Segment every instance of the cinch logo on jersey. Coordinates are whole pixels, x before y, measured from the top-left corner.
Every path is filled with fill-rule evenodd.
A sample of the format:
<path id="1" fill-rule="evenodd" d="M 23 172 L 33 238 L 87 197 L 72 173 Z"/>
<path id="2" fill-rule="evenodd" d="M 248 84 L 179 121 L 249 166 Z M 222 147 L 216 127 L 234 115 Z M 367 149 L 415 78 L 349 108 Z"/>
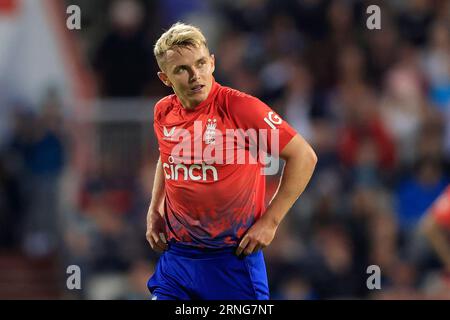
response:
<path id="1" fill-rule="evenodd" d="M 166 179 L 171 180 L 178 180 L 180 176 L 185 181 L 189 180 L 198 181 L 200 180 L 207 181 L 208 173 L 209 171 L 212 176 L 212 180 L 217 182 L 218 178 L 218 173 L 216 168 L 212 165 L 208 165 L 203 162 L 201 164 L 196 164 L 186 165 L 181 163 L 175 164 L 174 158 L 170 155 L 168 159 L 169 163 L 163 163 L 163 167 L 165 174 Z"/>

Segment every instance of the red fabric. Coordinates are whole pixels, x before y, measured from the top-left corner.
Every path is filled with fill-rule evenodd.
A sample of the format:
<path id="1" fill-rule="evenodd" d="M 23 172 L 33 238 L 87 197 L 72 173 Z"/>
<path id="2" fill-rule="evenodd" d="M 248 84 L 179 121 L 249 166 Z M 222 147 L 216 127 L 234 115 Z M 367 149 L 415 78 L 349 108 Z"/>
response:
<path id="1" fill-rule="evenodd" d="M 259 162 L 236 164 L 238 149 L 245 154 L 245 159 L 249 159 L 249 140 L 238 145 L 236 138 L 230 147 L 225 141 L 226 129 L 266 129 L 270 133 L 266 142 L 270 153 L 271 140 L 270 136 L 271 126 L 276 127 L 273 131 L 279 133 L 279 150 L 281 151 L 296 133 L 289 125 L 275 114 L 272 109 L 256 98 L 233 89 L 221 86 L 214 81 L 209 97 L 193 110 L 184 109 L 175 95 L 168 96 L 159 101 L 155 106 L 154 129 L 158 140 L 160 153 L 165 175 L 166 196 L 164 209 L 168 226 L 168 238 L 200 247 L 219 247 L 236 245 L 245 232 L 265 211 L 265 195 L 266 191 L 265 176 L 261 174 L 262 166 Z M 181 153 L 187 158 L 181 161 L 181 165 L 176 168 L 177 162 L 172 158 L 174 149 L 182 139 L 178 134 L 180 129 L 186 129 L 192 138 L 194 134 L 194 125 L 201 129 L 201 135 L 195 136 L 188 147 L 201 146 L 192 152 Z M 203 157 L 205 149 L 211 148 L 213 144 L 216 149 L 210 154 L 226 154 L 226 150 L 233 150 L 233 157 L 228 157 L 235 163 L 208 163 L 211 157 Z M 206 143 L 208 135 L 207 123 L 214 123 L 214 131 L 216 140 L 212 145 Z"/>

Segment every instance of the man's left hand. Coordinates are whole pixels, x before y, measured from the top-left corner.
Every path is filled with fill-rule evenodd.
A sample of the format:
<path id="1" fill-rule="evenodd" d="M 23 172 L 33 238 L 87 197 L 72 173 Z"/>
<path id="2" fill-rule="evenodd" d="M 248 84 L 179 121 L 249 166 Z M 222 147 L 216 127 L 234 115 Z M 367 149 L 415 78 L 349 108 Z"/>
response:
<path id="1" fill-rule="evenodd" d="M 270 221 L 263 216 L 249 229 L 241 241 L 237 250 L 235 254 L 239 256 L 242 253 L 249 255 L 259 250 L 268 246 L 272 241 L 275 235 L 278 225 Z"/>

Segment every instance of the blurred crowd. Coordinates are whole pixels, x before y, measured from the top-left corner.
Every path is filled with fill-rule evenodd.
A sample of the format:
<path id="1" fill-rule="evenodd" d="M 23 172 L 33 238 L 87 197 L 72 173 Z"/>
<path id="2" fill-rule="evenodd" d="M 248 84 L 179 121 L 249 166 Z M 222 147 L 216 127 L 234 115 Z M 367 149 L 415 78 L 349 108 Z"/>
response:
<path id="1" fill-rule="evenodd" d="M 204 30 L 216 59 L 215 79 L 220 83 L 257 96 L 275 110 L 312 144 L 319 160 L 310 185 L 283 221 L 273 242 L 265 251 L 272 299 L 397 299 L 450 298 L 450 278 L 420 232 L 421 220 L 431 204 L 449 183 L 450 129 L 450 2 L 445 0 L 377 1 L 272 0 L 208 1 L 195 0 L 133 1 L 98 1 L 96 5 L 81 0 L 84 27 L 78 38 L 95 79 L 98 99 L 157 99 L 170 92 L 156 79 L 157 66 L 152 55 L 152 46 L 162 32 L 177 21 L 192 23 Z M 146 283 L 158 258 L 145 240 L 145 217 L 149 203 L 158 149 L 153 145 L 145 146 L 137 170 L 123 170 L 114 160 L 114 153 L 103 155 L 81 175 L 70 165 L 74 150 L 71 137 L 76 135 L 59 115 L 57 95 L 50 91 L 38 114 L 29 113 L 24 105 L 15 109 L 13 130 L 0 152 L 0 245 L 36 255 L 58 252 L 66 264 L 80 264 L 87 282 L 77 298 L 148 299 Z M 381 7 L 381 30 L 368 30 L 366 7 L 375 3 Z M 381 290 L 369 290 L 366 283 L 369 265 L 379 265 L 381 272 Z M 268 177 L 268 200 L 274 192 L 280 176 Z M 96 20 L 96 15 L 108 15 L 108 22 Z M 67 200 L 67 193 L 74 184 L 73 199 Z"/>

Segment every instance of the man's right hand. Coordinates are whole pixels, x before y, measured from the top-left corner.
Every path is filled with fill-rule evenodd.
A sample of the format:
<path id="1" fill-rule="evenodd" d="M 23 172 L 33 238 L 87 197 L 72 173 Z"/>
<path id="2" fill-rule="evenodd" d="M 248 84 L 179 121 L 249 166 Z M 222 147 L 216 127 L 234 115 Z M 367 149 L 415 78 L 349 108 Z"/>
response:
<path id="1" fill-rule="evenodd" d="M 165 228 L 165 220 L 157 210 L 150 210 L 147 217 L 147 229 L 146 236 L 147 240 L 150 244 L 152 249 L 160 253 L 168 249 L 166 238 L 167 239 Z"/>

